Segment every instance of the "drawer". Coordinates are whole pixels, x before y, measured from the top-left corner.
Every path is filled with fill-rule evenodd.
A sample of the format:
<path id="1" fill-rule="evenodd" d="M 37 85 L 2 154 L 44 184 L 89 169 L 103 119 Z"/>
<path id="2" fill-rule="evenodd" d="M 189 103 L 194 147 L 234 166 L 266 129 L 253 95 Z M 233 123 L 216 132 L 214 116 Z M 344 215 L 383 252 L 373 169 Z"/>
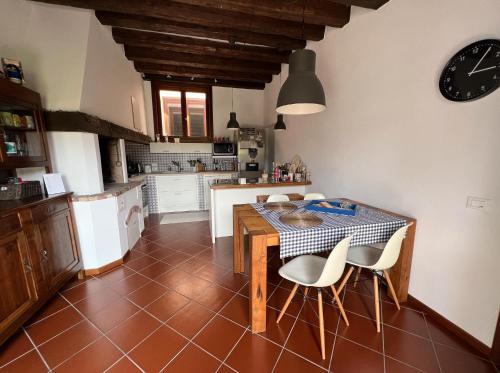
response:
<path id="1" fill-rule="evenodd" d="M 55 214 L 61 211 L 63 211 L 69 208 L 69 204 L 66 198 L 57 199 L 43 204 L 36 207 L 32 209 L 32 216 L 35 223 L 42 221 Z"/>
<path id="2" fill-rule="evenodd" d="M 158 193 L 158 198 L 159 202 L 172 202 L 193 203 L 197 203 L 197 195 L 196 191 L 165 191 L 160 193 L 160 190 Z"/>
<path id="3" fill-rule="evenodd" d="M 156 178 L 157 186 L 157 191 L 175 191 L 196 190 L 197 186 L 197 181 L 196 176 L 161 176 Z"/>
<path id="4" fill-rule="evenodd" d="M 21 224 L 18 213 L 13 213 L 15 214 L 8 215 L 2 218 L 0 218 L 0 236 L 4 236 L 17 232 L 21 230 Z"/>
<path id="5" fill-rule="evenodd" d="M 159 212 L 161 213 L 163 212 L 194 211 L 198 210 L 198 206 L 197 203 L 189 202 L 191 203 L 185 203 L 177 201 L 168 202 L 166 201 L 161 201 L 158 206 L 159 208 Z"/>

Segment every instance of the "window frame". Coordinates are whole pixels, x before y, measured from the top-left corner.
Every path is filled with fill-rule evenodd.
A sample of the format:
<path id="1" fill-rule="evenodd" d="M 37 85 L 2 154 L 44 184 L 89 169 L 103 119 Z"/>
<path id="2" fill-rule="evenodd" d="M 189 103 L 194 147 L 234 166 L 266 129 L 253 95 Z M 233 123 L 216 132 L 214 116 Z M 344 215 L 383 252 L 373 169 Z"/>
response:
<path id="1" fill-rule="evenodd" d="M 213 140 L 213 129 L 212 86 L 204 86 L 185 83 L 181 83 L 158 81 L 151 81 L 151 87 L 153 111 L 154 127 L 155 138 L 159 133 L 161 141 L 175 142 L 174 141 L 175 136 L 163 136 L 161 104 L 160 99 L 160 91 L 162 90 L 181 91 L 181 104 L 183 131 L 183 136 L 179 138 L 181 142 L 190 143 L 211 143 Z M 206 114 L 207 136 L 203 137 L 195 137 L 185 136 L 188 132 L 187 115 L 187 109 L 186 92 L 197 92 L 206 94 Z"/>

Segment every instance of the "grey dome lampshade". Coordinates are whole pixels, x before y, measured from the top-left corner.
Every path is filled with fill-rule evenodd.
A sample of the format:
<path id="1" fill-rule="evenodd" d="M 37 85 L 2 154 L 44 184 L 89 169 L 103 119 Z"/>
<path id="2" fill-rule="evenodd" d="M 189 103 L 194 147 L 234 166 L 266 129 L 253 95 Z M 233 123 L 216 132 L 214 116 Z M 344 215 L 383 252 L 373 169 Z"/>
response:
<path id="1" fill-rule="evenodd" d="M 314 51 L 306 49 L 301 49 L 294 52 L 289 59 L 289 75 L 280 90 L 277 103 L 276 111 L 281 114 L 299 115 L 317 113 L 325 110 L 326 104 L 324 91 L 321 83 L 315 73 L 316 55 Z"/>
<path id="2" fill-rule="evenodd" d="M 283 114 L 278 114 L 277 119 L 277 121 L 275 125 L 274 126 L 274 130 L 278 131 L 279 130 L 286 130 L 286 126 L 283 119 Z"/>
<path id="3" fill-rule="evenodd" d="M 234 112 L 230 112 L 230 118 L 227 124 L 227 127 L 225 128 L 232 130 L 238 130 L 239 128 L 239 124 L 236 119 L 236 113 Z"/>

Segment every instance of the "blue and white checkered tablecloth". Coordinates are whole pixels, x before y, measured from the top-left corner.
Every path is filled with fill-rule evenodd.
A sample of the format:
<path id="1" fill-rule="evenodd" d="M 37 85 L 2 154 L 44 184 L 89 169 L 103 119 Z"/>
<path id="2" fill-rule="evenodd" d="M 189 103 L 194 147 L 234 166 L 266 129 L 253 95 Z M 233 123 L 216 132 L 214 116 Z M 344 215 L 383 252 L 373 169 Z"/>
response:
<path id="1" fill-rule="evenodd" d="M 311 201 L 291 201 L 299 208 L 294 213 L 304 212 L 316 215 L 323 220 L 322 224 L 308 228 L 303 228 L 285 224 L 280 221 L 279 217 L 287 212 L 277 212 L 264 209 L 264 203 L 251 204 L 280 234 L 280 258 L 329 251 L 341 240 L 356 231 L 350 246 L 364 245 L 385 242 L 394 234 L 396 230 L 407 224 L 405 220 L 371 208 L 359 206 L 355 216 L 326 213 L 305 210 L 304 206 Z"/>

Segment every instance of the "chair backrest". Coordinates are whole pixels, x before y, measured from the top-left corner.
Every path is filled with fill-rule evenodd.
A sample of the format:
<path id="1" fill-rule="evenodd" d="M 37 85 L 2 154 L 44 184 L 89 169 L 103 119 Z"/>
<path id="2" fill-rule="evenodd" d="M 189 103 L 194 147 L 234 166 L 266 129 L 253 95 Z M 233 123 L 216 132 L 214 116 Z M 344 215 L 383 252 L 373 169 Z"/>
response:
<path id="1" fill-rule="evenodd" d="M 405 238 L 407 230 L 414 223 L 412 222 L 407 225 L 397 230 L 391 237 L 386 244 L 378 261 L 373 265 L 369 268 L 376 270 L 383 270 L 391 268 L 396 262 L 399 256 L 403 239 Z"/>
<path id="2" fill-rule="evenodd" d="M 311 286 L 318 287 L 326 287 L 332 285 L 339 280 L 343 273 L 345 267 L 347 256 L 348 249 L 354 233 L 342 240 L 335 246 L 330 254 L 324 267 L 322 273 L 317 281 Z"/>
<path id="3" fill-rule="evenodd" d="M 308 193 L 304 195 L 304 200 L 319 200 L 326 199 L 325 195 L 321 193 Z"/>
<path id="4" fill-rule="evenodd" d="M 284 202 L 289 201 L 289 197 L 287 195 L 283 194 L 272 194 L 267 198 L 267 202 Z"/>

